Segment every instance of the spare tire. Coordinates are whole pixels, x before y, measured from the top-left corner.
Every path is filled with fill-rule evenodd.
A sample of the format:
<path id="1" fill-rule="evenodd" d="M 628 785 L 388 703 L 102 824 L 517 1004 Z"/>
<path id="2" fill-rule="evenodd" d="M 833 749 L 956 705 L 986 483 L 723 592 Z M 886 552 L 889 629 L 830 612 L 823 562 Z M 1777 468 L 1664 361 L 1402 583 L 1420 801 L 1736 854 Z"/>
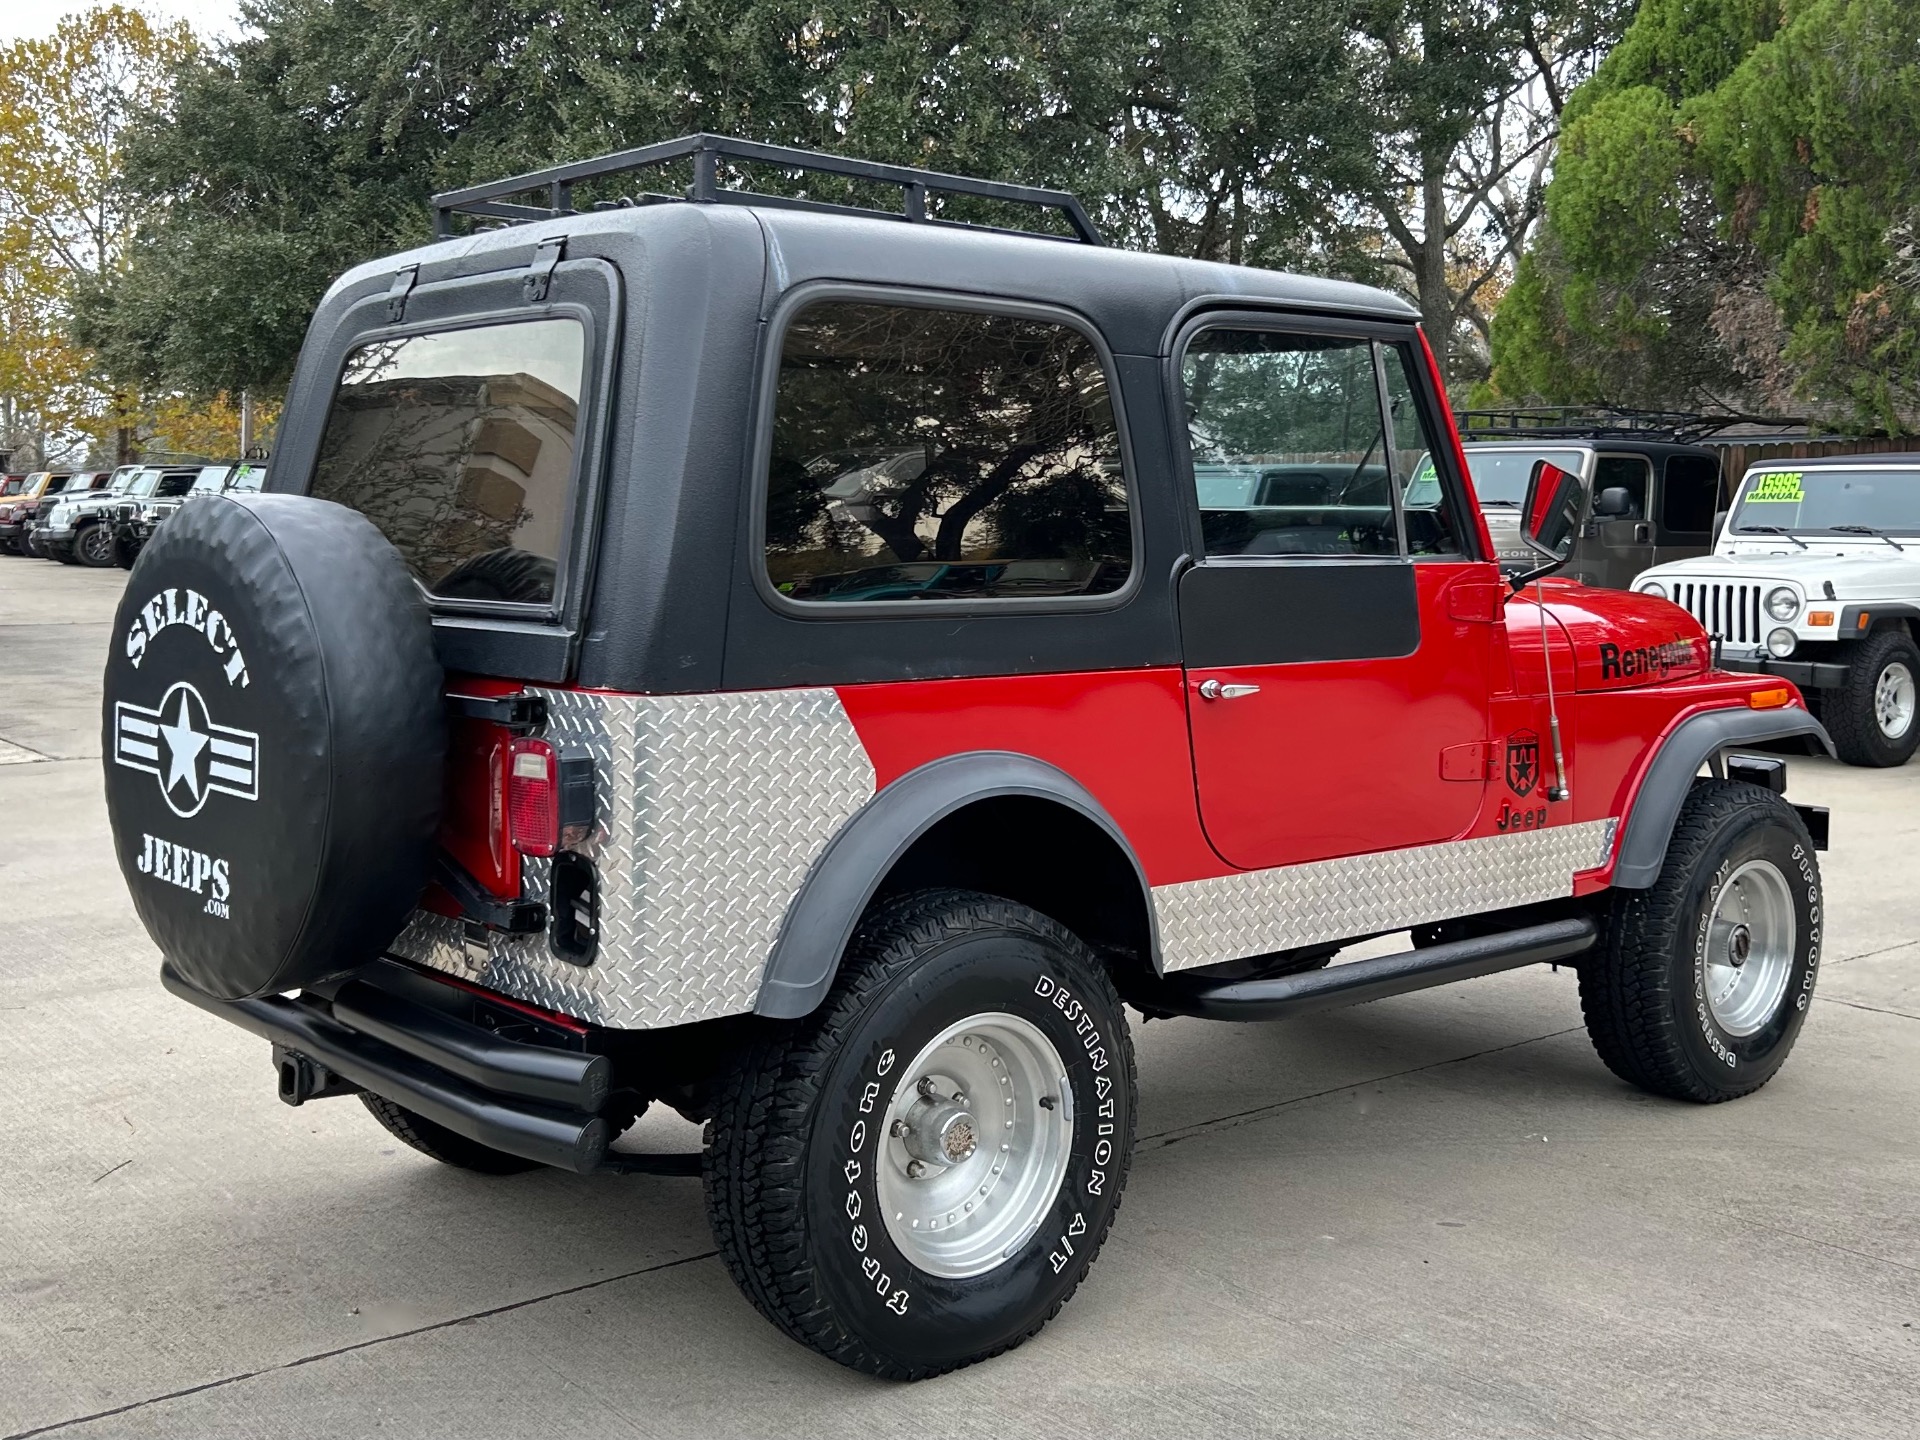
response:
<path id="1" fill-rule="evenodd" d="M 169 519 L 139 556 L 119 606 L 105 674 L 103 717 L 105 789 L 116 852 L 141 920 L 167 959 L 190 984 L 220 999 L 238 999 L 293 989 L 372 961 L 399 931 L 428 879 L 441 803 L 446 742 L 442 687 L 426 604 L 399 556 L 366 518 L 332 502 L 282 493 L 204 498 Z"/>

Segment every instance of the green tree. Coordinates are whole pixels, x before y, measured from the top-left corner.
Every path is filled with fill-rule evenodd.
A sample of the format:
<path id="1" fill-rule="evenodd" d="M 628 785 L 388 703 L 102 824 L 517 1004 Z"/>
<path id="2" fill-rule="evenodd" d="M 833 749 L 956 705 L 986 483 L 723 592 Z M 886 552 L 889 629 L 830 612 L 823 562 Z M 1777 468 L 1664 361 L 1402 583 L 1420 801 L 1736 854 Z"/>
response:
<path id="1" fill-rule="evenodd" d="M 1920 28 L 1909 0 L 1647 0 L 1623 41 L 1571 101 L 1541 241 L 1526 258 L 1495 323 L 1493 389 L 1504 398 L 1771 411 L 1803 409 L 1826 421 L 1901 429 L 1920 412 L 1920 188 L 1912 157 L 1920 147 Z"/>
<path id="2" fill-rule="evenodd" d="M 1371 156 L 1342 26 L 1349 0 L 1045 0 L 1017 8 L 970 0 L 796 5 L 789 0 L 689 0 L 666 6 L 623 0 L 262 0 L 245 11 L 250 33 L 183 65 L 172 102 L 128 151 L 127 187 L 151 213 L 126 270 L 84 298 L 79 329 L 116 374 L 203 392 L 284 385 L 312 306 L 332 274 L 353 262 L 428 237 L 426 198 L 433 191 L 699 129 L 1077 189 L 1118 242 L 1249 263 L 1281 263 L 1328 247 L 1338 196 L 1363 183 Z M 755 173 L 756 186 L 793 189 L 796 178 Z"/>

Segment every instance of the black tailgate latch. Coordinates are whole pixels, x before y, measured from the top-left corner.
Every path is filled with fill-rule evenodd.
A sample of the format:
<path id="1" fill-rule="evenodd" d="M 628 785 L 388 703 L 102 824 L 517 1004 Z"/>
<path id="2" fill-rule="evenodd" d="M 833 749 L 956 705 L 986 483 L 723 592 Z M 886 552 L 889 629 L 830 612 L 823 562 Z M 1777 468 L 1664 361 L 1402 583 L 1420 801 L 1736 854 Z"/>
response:
<path id="1" fill-rule="evenodd" d="M 565 237 L 556 237 L 539 242 L 523 280 L 523 298 L 528 303 L 543 301 L 547 298 L 554 269 L 564 256 Z"/>
<path id="2" fill-rule="evenodd" d="M 409 265 L 397 270 L 386 294 L 386 315 L 388 323 L 399 323 L 404 319 L 406 304 L 417 279 L 418 265 Z"/>

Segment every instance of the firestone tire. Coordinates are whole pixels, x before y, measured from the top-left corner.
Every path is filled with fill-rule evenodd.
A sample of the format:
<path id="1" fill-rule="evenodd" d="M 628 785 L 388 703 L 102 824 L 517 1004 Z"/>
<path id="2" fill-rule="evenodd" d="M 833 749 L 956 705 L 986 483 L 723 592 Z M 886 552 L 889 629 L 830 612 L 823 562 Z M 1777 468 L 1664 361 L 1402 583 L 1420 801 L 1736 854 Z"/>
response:
<path id="1" fill-rule="evenodd" d="M 1916 706 L 1916 688 L 1920 686 L 1920 649 L 1903 630 L 1893 629 L 1871 635 L 1853 656 L 1844 685 L 1824 695 L 1821 713 L 1840 759 L 1851 765 L 1887 769 L 1905 764 L 1920 746 L 1920 706 Z"/>
<path id="2" fill-rule="evenodd" d="M 1740 782 L 1698 781 L 1682 806 L 1659 878 L 1644 892 L 1617 891 L 1601 942 L 1580 967 L 1580 993 L 1587 1030 L 1601 1059 L 1617 1076 L 1657 1096 L 1714 1104 L 1746 1095 L 1770 1081 L 1789 1055 L 1810 1007 L 1818 970 L 1824 913 L 1822 886 L 1812 841 L 1793 808 L 1766 788 Z"/>
<path id="3" fill-rule="evenodd" d="M 332 503 L 293 494 L 207 497 L 186 507 L 147 544 L 120 600 L 104 678 L 103 741 L 105 792 L 116 852 L 138 914 L 164 956 L 189 984 L 221 1000 L 289 991 L 375 960 L 405 922 L 428 879 L 441 803 L 446 736 L 441 675 L 424 600 L 399 556 L 365 517 Z"/>
<path id="4" fill-rule="evenodd" d="M 735 1281 L 758 1310 L 791 1337 L 848 1367 L 892 1380 L 927 1378 L 1002 1353 L 1037 1333 L 1079 1285 L 1110 1229 L 1130 1164 L 1137 1101 L 1130 1033 L 1109 976 L 1083 943 L 1051 920 L 1005 899 L 939 889 L 891 900 L 864 921 L 820 1010 L 752 1047 L 723 1082 L 708 1133 L 703 1185 L 713 1235 Z M 936 1165 L 908 1157 L 911 1146 L 935 1146 Z M 1037 1094 L 1034 1079 L 1056 1065 L 1060 1073 Z M 931 1207 L 925 1228 L 908 1222 Z"/>
<path id="5" fill-rule="evenodd" d="M 382 1097 L 363 1092 L 360 1097 L 369 1113 L 393 1136 L 420 1153 L 447 1165 L 481 1174 L 503 1176 L 524 1173 L 541 1167 L 538 1162 L 509 1154 L 481 1144 Z"/>
<path id="6" fill-rule="evenodd" d="M 74 542 L 74 554 L 80 564 L 90 568 L 107 568 L 116 564 L 118 559 L 116 543 L 110 524 L 103 522 L 95 522 L 81 528 Z"/>

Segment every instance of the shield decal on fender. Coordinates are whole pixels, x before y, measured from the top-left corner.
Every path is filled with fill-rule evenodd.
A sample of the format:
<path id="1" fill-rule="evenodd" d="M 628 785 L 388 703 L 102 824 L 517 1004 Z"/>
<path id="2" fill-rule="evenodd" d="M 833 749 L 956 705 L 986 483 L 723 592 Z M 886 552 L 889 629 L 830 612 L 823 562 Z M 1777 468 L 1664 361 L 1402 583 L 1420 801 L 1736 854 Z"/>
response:
<path id="1" fill-rule="evenodd" d="M 1526 730 L 1511 733 L 1507 739 L 1506 754 L 1506 777 L 1509 787 L 1516 796 L 1524 797 L 1532 791 L 1539 777 L 1539 739 L 1535 732 Z"/>

